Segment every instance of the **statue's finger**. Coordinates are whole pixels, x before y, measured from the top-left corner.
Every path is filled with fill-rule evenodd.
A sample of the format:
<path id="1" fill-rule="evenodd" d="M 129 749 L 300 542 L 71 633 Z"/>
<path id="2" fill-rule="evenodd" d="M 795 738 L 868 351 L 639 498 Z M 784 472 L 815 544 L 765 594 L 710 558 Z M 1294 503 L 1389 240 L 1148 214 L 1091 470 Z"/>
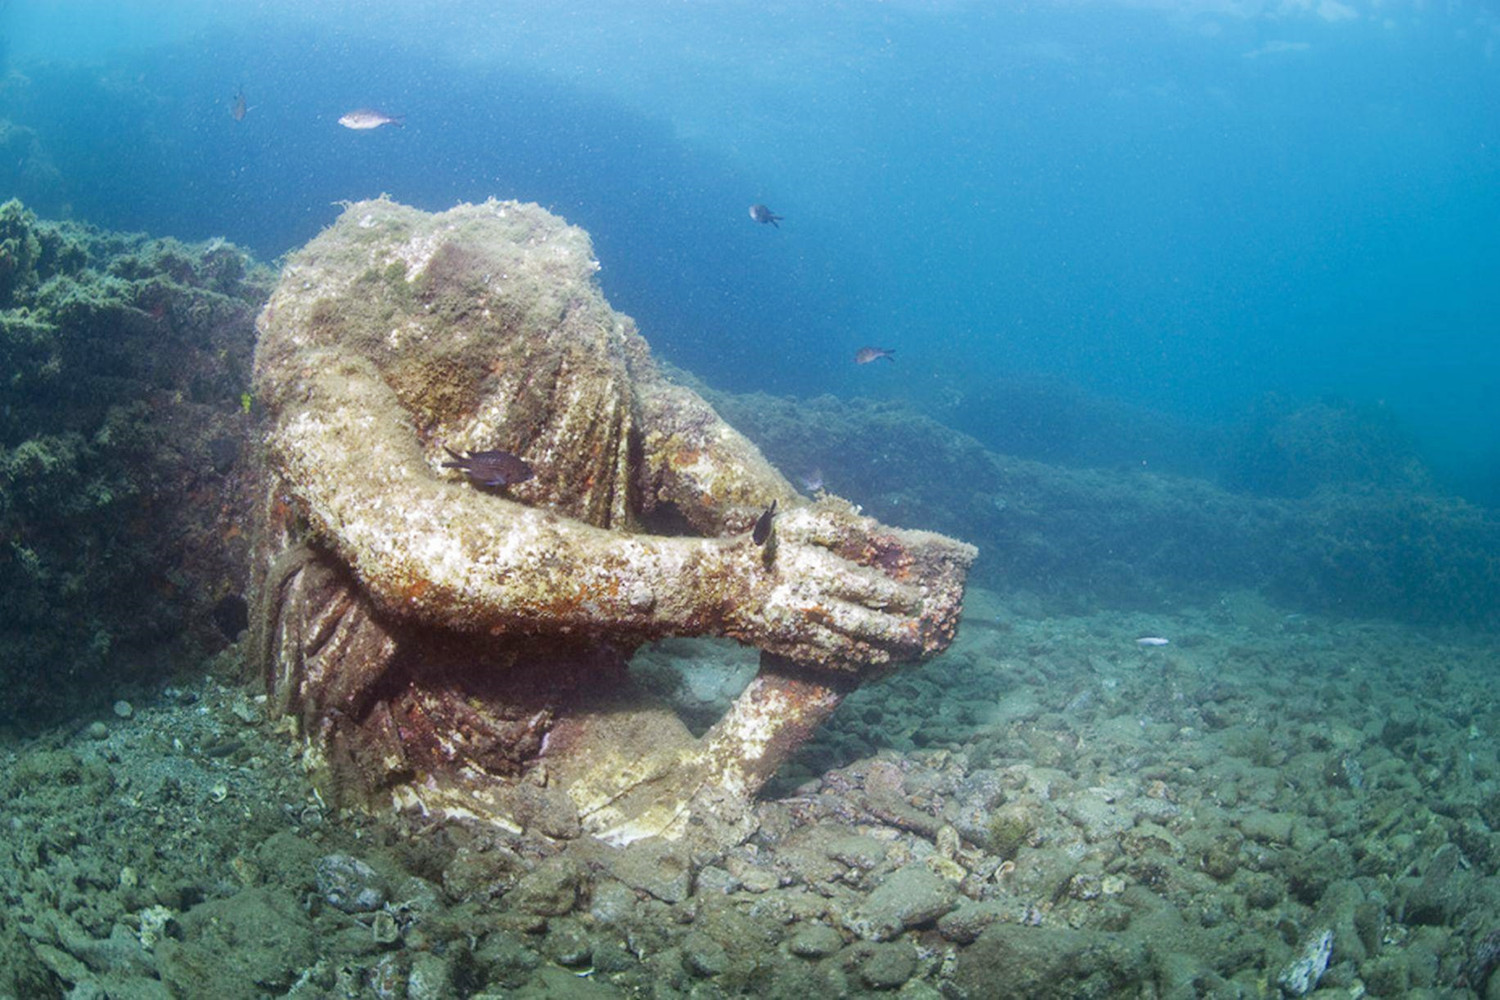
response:
<path id="1" fill-rule="evenodd" d="M 919 588 L 898 583 L 877 572 L 856 567 L 845 562 L 845 572 L 839 576 L 833 589 L 836 597 L 872 610 L 910 614 L 914 614 L 920 610 L 923 598 Z"/>
<path id="2" fill-rule="evenodd" d="M 831 601 L 806 610 L 805 615 L 811 623 L 840 637 L 845 641 L 853 639 L 880 647 L 903 644 L 914 624 L 911 619 L 870 609 L 858 604 L 842 601 Z"/>

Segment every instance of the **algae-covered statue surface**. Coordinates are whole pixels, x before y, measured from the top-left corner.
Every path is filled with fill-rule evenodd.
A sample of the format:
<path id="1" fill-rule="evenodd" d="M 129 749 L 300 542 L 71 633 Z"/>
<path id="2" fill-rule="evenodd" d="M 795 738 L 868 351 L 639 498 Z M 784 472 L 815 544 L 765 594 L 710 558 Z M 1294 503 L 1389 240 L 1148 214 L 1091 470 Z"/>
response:
<path id="1" fill-rule="evenodd" d="M 254 393 L 269 415 L 259 553 L 258 649 L 277 708 L 296 720 L 314 771 L 337 794 L 571 837 L 583 831 L 623 842 L 649 835 L 743 836 L 754 792 L 863 677 L 941 651 L 953 637 L 972 548 L 935 534 L 886 528 L 833 498 L 810 504 L 698 396 L 661 375 L 630 320 L 610 310 L 593 277 L 598 267 L 587 234 L 534 206 L 492 202 L 430 215 L 383 199 L 350 205 L 336 223 L 291 258 L 261 318 Z M 639 643 L 667 635 L 725 635 L 762 649 L 760 674 L 702 739 L 628 683 L 624 665 Z M 520 457 L 532 477 L 466 475 L 453 456 L 495 451 Z M 769 538 L 751 529 L 774 502 Z M 525 468 L 507 457 L 496 468 Z"/>

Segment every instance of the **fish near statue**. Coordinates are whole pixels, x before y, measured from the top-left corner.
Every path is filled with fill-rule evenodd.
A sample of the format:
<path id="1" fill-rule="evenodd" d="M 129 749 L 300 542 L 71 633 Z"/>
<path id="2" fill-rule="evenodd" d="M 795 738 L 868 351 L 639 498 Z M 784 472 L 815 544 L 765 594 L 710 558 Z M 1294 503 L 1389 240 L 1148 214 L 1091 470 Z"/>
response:
<path id="1" fill-rule="evenodd" d="M 761 224 L 769 224 L 776 228 L 779 228 L 778 222 L 784 220 L 783 216 L 775 214 L 769 207 L 763 204 L 753 204 L 749 209 L 750 218 L 754 221 Z"/>
<path id="2" fill-rule="evenodd" d="M 537 826 L 557 839 L 591 834 L 620 844 L 650 836 L 734 842 L 755 829 L 754 793 L 861 680 L 940 652 L 953 638 L 973 547 L 930 533 L 885 527 L 831 496 L 810 504 L 694 391 L 667 378 L 632 323 L 604 301 L 588 235 L 536 206 L 493 201 L 430 214 L 381 199 L 350 204 L 332 226 L 287 259 L 282 279 L 260 317 L 253 392 L 268 417 L 251 633 L 274 710 L 293 719 L 318 788 L 341 803 L 453 816 L 515 830 Z M 628 676 L 627 661 L 639 644 L 673 634 L 727 636 L 761 650 L 761 671 L 718 723 L 700 738 Z"/>
<path id="3" fill-rule="evenodd" d="M 441 463 L 443 467 L 462 470 L 472 482 L 491 487 L 504 486 L 529 480 L 534 474 L 529 464 L 514 454 L 501 450 L 492 450 L 460 454 L 444 447 L 452 460 Z"/>
<path id="4" fill-rule="evenodd" d="M 770 540 L 776 513 L 777 500 L 773 499 L 771 505 L 759 516 L 752 529 L 752 540 L 756 545 L 763 546 Z"/>
<path id="5" fill-rule="evenodd" d="M 338 119 L 338 123 L 348 129 L 359 131 L 366 131 L 388 125 L 398 127 L 404 127 L 404 118 L 400 116 L 392 116 L 378 110 L 369 108 L 359 108 L 347 112 Z"/>

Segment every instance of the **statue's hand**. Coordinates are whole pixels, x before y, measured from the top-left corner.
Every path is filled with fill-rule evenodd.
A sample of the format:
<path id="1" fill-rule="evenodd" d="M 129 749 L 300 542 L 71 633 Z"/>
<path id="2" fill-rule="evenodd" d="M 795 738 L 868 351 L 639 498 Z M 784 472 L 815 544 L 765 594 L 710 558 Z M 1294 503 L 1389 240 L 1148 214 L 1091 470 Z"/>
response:
<path id="1" fill-rule="evenodd" d="M 802 507 L 778 515 L 770 550 L 740 542 L 735 551 L 748 599 L 729 611 L 731 636 L 802 663 L 849 670 L 913 660 L 945 646 L 956 623 L 959 590 L 948 586 L 949 569 L 957 572 L 960 582 L 973 550 L 931 534 L 895 531 L 845 509 Z"/>

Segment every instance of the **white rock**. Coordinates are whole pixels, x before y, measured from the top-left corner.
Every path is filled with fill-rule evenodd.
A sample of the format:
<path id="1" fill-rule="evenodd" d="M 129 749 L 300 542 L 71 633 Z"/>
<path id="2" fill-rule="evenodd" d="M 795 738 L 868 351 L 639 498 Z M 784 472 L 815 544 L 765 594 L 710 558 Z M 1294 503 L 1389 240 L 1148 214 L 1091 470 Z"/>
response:
<path id="1" fill-rule="evenodd" d="M 1333 930 L 1325 929 L 1311 936 L 1305 944 L 1300 957 L 1287 966 L 1278 977 L 1277 981 L 1284 996 L 1296 998 L 1304 996 L 1313 990 L 1328 966 L 1333 942 Z"/>

